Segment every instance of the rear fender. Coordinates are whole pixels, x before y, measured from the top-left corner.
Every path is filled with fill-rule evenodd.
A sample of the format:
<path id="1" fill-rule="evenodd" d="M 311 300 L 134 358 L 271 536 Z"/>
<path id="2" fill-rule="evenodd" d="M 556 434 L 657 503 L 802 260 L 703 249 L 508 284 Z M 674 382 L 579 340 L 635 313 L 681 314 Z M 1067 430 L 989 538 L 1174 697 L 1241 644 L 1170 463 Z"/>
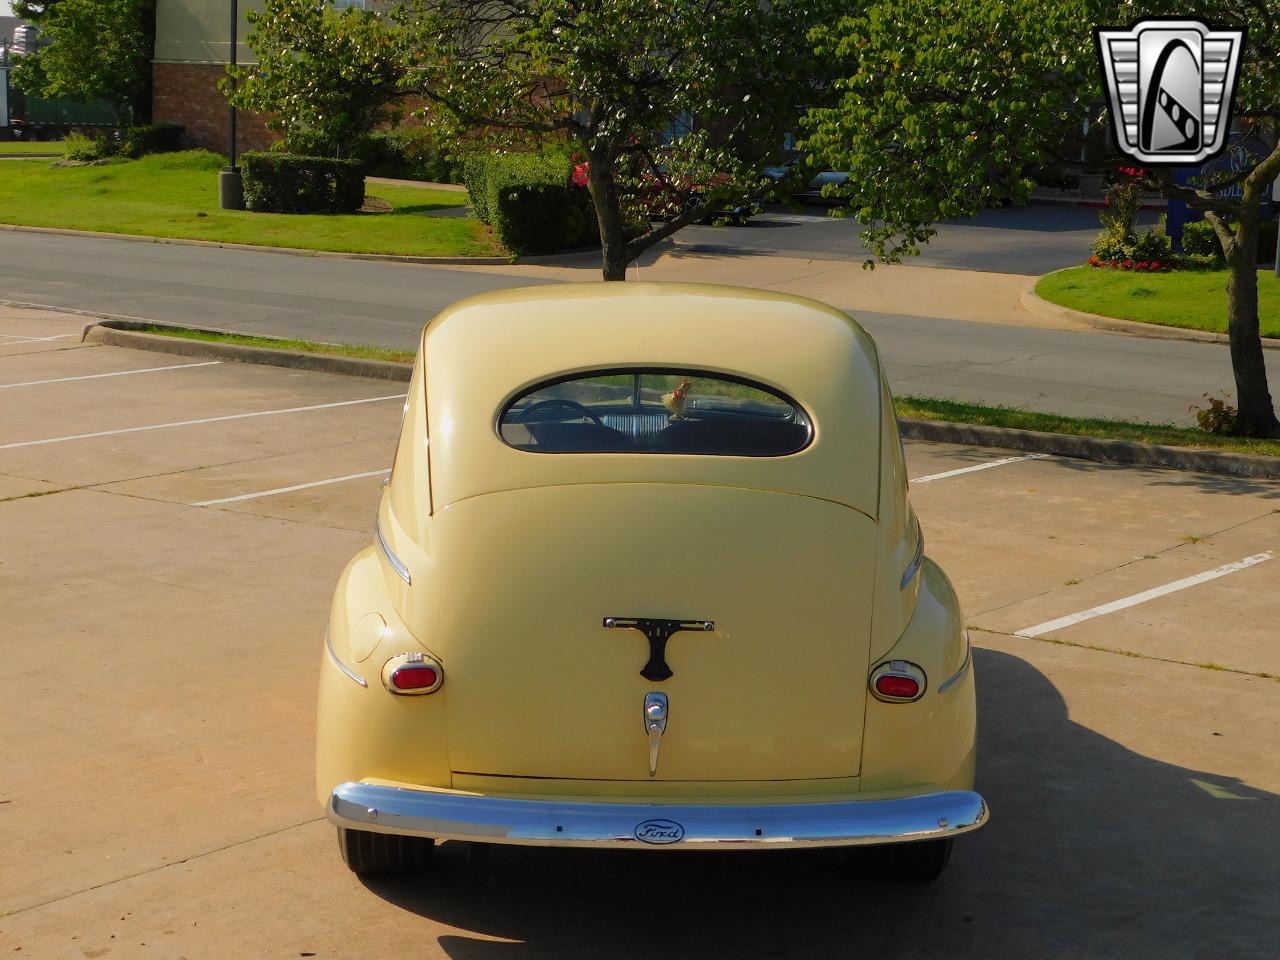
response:
<path id="1" fill-rule="evenodd" d="M 451 785 L 446 739 L 445 706 L 448 684 L 427 696 L 401 696 L 390 693 L 382 684 L 382 669 L 389 658 L 405 652 L 424 651 L 444 662 L 410 632 L 397 613 L 390 597 L 376 546 L 358 553 L 342 574 L 335 593 L 321 669 L 317 716 L 317 797 L 325 806 L 334 787 L 349 780 L 385 779 L 446 788 Z"/>
<path id="2" fill-rule="evenodd" d="M 906 660 L 924 669 L 927 679 L 925 694 L 912 703 L 885 703 L 868 695 L 863 746 L 861 787 L 862 791 L 888 791 L 925 785 L 965 791 L 973 786 L 975 757 L 976 709 L 972 656 L 955 591 L 942 569 L 926 558 L 919 573 L 920 589 L 913 617 L 894 647 L 870 664 L 871 669 L 888 660 Z"/>

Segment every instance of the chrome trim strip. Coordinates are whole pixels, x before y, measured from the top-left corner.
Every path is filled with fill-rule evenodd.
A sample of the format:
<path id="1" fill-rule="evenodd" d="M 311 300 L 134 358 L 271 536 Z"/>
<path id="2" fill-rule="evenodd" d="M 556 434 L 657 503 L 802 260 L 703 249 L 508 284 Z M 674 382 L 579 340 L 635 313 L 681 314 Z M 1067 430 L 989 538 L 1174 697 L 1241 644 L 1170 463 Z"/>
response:
<path id="1" fill-rule="evenodd" d="M 917 573 L 921 565 L 923 557 L 924 541 L 923 531 L 917 528 L 917 544 L 914 556 L 904 571 L 899 588 L 905 590 Z"/>
<path id="2" fill-rule="evenodd" d="M 336 653 L 332 642 L 331 633 L 327 631 L 325 640 L 328 653 L 335 666 L 348 677 L 363 687 L 368 688 L 367 681 L 342 662 Z"/>
<path id="3" fill-rule="evenodd" d="M 953 685 L 961 680 L 967 673 L 971 666 L 972 654 L 972 648 L 971 643 L 967 643 L 965 659 L 961 666 L 955 674 L 940 685 L 937 690 L 938 694 L 942 694 Z"/>
<path id="4" fill-rule="evenodd" d="M 971 791 L 938 792 L 894 799 L 828 802 L 762 803 L 733 805 L 680 803 L 624 803 L 561 799 L 533 800 L 347 781 L 332 791 L 326 816 L 339 826 L 368 831 L 456 840 L 538 846 L 708 850 L 765 849 L 866 845 L 953 837 L 983 827 L 990 813 L 982 797 Z M 642 828 L 658 820 L 665 824 L 662 838 L 650 841 Z"/>
<path id="5" fill-rule="evenodd" d="M 375 540 L 383 555 L 395 572 L 407 585 L 411 585 L 411 576 L 408 568 L 392 551 L 381 529 L 380 518 L 375 518 Z"/>

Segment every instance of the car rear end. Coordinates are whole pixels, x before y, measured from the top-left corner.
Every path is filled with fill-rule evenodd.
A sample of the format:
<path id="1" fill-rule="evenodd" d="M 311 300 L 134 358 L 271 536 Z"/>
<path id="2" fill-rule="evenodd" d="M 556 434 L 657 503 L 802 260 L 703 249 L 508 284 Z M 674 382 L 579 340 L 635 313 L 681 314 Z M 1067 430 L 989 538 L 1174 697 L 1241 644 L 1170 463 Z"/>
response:
<path id="1" fill-rule="evenodd" d="M 381 863 L 361 835 L 643 849 L 832 846 L 946 840 L 983 824 L 987 807 L 972 790 L 974 699 L 967 643 L 950 583 L 921 553 L 920 531 L 906 502 L 901 447 L 875 349 L 865 333 L 836 310 L 793 298 L 713 287 L 617 284 L 520 291 L 463 302 L 428 325 L 412 383 L 393 475 L 379 508 L 375 543 L 350 564 L 336 592 L 320 695 L 318 789 L 354 866 Z"/>

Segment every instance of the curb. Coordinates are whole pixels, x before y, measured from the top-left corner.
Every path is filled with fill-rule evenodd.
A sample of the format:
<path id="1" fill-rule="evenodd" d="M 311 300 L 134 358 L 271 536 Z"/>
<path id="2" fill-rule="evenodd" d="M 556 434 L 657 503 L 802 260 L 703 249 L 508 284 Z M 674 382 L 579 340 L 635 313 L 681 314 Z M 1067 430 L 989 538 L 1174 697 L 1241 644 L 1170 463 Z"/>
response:
<path id="1" fill-rule="evenodd" d="M 1212 473 L 1245 478 L 1280 479 L 1280 457 L 1259 456 L 1033 431 L 984 425 L 913 419 L 899 419 L 903 437 L 920 440 L 969 444 L 1049 454 L 1099 462 L 1171 468 L 1186 471 Z"/>
<path id="2" fill-rule="evenodd" d="M 1050 454 L 1099 462 L 1149 466 L 1250 478 L 1280 479 L 1280 457 L 1257 456 L 1006 428 L 984 425 L 903 418 L 899 420 L 902 437 L 919 440 L 968 444 Z M 150 326 L 196 329 L 141 321 L 117 319 L 90 323 L 85 328 L 82 340 L 199 358 L 255 363 L 318 372 L 404 382 L 409 381 L 413 365 L 407 364 L 177 338 L 140 332 Z"/>
<path id="3" fill-rule="evenodd" d="M 1224 344 L 1229 344 L 1230 340 L 1227 334 L 1146 323 L 1098 315 L 1055 304 L 1040 297 L 1035 292 L 1034 281 L 1020 296 L 1020 305 L 1031 313 L 1044 319 L 1081 324 L 1108 331 L 1152 339 L 1177 340 Z M 1262 348 L 1271 350 L 1280 349 L 1280 339 L 1262 337 Z"/>
<path id="4" fill-rule="evenodd" d="M 1106 199 L 1089 199 L 1066 196 L 1041 196 L 1033 195 L 1028 199 L 1028 204 L 1042 204 L 1095 209 L 1103 209 L 1107 207 Z M 1139 209 L 1144 210 L 1158 210 L 1163 211 L 1167 209 L 1167 200 L 1146 200 L 1141 203 Z"/>
<path id="5" fill-rule="evenodd" d="M 275 366 L 308 371 L 402 382 L 408 382 L 412 371 L 411 364 L 252 346 L 187 339 L 141 332 L 149 327 L 169 327 L 175 329 L 194 329 L 212 333 L 226 333 L 231 331 L 184 327 L 168 324 L 119 319 L 93 321 L 83 329 L 82 341 L 147 350 L 200 359 L 212 359 Z"/>
<path id="6" fill-rule="evenodd" d="M 479 257 L 436 257 L 384 254 L 373 254 L 312 250 L 297 248 L 178 238 L 153 237 L 139 235 L 8 224 L 0 224 L 0 230 L 15 232 L 111 239 L 159 244 L 218 248 L 243 251 L 263 252 L 302 257 L 333 258 L 442 266 L 482 265 L 486 266 L 509 265 L 512 260 L 508 257 L 489 256 Z"/>

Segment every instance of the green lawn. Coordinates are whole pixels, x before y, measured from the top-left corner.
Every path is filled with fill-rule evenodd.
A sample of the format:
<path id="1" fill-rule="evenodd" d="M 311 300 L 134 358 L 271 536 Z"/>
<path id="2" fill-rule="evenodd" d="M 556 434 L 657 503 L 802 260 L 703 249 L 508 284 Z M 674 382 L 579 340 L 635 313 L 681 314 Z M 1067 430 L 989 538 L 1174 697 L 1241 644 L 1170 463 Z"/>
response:
<path id="1" fill-rule="evenodd" d="M 467 204 L 466 193 L 376 185 L 368 193 L 391 204 L 392 213 L 337 215 L 282 215 L 219 210 L 217 192 L 217 173 L 224 159 L 207 151 L 190 151 L 94 166 L 55 169 L 42 160 L 0 162 L 0 222 L 139 235 L 359 253 L 429 256 L 478 256 L 500 254 L 484 225 L 472 218 L 426 216 L 430 211 Z"/>
<path id="2" fill-rule="evenodd" d="M 39 141 L 0 141 L 0 157 L 11 156 L 19 156 L 33 154 L 46 154 L 61 155 L 65 149 L 65 144 L 60 141 L 43 142 Z"/>
<path id="3" fill-rule="evenodd" d="M 1092 418 L 1081 418 L 1039 413 L 1015 408 L 988 406 L 929 398 L 900 397 L 895 399 L 899 417 L 977 424 L 1081 436 L 1270 456 L 1280 456 L 1280 441 L 1221 436 L 1168 424 L 1154 424 Z"/>
<path id="4" fill-rule="evenodd" d="M 1226 333 L 1226 291 L 1227 271 L 1174 271 L 1166 273 L 1145 273 L 1081 266 L 1049 274 L 1041 278 L 1035 292 L 1046 300 L 1068 307 L 1100 315 L 1161 325 Z M 1280 282 L 1268 268 L 1258 272 L 1260 322 L 1263 337 L 1280 337 Z"/>

